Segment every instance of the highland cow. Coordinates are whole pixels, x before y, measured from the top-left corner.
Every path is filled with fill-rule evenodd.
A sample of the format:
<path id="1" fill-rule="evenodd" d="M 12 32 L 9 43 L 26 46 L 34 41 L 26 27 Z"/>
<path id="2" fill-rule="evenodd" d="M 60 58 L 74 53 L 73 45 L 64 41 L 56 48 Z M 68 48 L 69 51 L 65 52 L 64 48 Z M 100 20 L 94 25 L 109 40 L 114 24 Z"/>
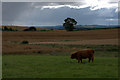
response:
<path id="1" fill-rule="evenodd" d="M 88 49 L 84 50 L 81 50 L 71 54 L 71 59 L 77 59 L 79 64 L 80 60 L 82 64 L 82 59 L 84 59 L 88 58 L 90 63 L 91 59 L 93 63 L 94 59 L 94 50 L 92 49 Z"/>

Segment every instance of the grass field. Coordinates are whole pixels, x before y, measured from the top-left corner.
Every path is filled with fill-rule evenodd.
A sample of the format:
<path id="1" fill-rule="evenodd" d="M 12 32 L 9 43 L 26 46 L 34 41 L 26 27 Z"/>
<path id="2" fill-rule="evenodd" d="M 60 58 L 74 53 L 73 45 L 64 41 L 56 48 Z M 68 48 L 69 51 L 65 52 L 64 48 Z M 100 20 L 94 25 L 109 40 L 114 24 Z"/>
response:
<path id="1" fill-rule="evenodd" d="M 118 76 L 118 58 L 114 57 L 95 57 L 95 62 L 93 63 L 88 63 L 88 61 L 87 59 L 83 60 L 83 63 L 77 63 L 77 61 L 73 59 L 70 59 L 70 56 L 58 56 L 40 55 L 6 55 L 8 56 L 3 56 L 3 78 L 117 78 Z"/>

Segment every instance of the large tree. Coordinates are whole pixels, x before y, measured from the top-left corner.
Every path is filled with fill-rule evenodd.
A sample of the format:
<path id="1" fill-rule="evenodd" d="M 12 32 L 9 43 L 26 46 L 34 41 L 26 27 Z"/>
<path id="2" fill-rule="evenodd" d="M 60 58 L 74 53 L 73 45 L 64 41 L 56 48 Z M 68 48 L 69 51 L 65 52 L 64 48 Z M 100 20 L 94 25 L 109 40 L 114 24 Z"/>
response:
<path id="1" fill-rule="evenodd" d="M 64 24 L 63 22 L 63 27 L 68 31 L 73 31 L 74 27 L 75 24 L 76 26 L 77 22 L 78 21 L 74 21 L 76 20 L 72 18 L 68 18 L 64 20 L 65 22 Z"/>
<path id="2" fill-rule="evenodd" d="M 23 30 L 26 31 L 34 31 L 38 30 L 34 27 L 28 27 L 30 28 Z"/>

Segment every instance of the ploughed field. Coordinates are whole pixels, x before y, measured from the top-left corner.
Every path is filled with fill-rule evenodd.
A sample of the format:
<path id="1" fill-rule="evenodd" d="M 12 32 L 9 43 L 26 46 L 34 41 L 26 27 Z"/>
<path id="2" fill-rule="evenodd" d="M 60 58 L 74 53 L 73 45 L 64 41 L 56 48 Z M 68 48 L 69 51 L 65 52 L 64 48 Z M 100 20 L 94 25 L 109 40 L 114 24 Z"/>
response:
<path id="1" fill-rule="evenodd" d="M 23 31 L 18 31 L 16 32 L 12 31 L 14 32 L 8 31 L 4 31 L 3 34 L 3 40 L 14 41 L 28 40 L 29 41 L 41 41 L 56 40 L 90 40 L 105 39 L 117 39 L 118 37 L 118 29 L 102 29 L 98 30 L 94 30 L 78 31 L 66 32 L 65 30 L 57 31 L 58 30 L 54 31 L 34 31 L 36 32 L 32 31 L 34 32 L 30 31 L 25 31 L 27 32 Z"/>
<path id="2" fill-rule="evenodd" d="M 47 31 L 25 31 L 27 32 L 21 31 L 3 31 L 2 35 L 2 39 L 3 61 L 3 78 L 118 78 L 118 29 L 102 29 L 98 30 L 94 30 L 78 31 L 67 32 L 63 30 Z M 84 59 L 82 65 L 81 63 L 77 63 L 77 60 L 71 59 L 70 58 L 71 53 L 82 49 L 86 49 L 89 48 L 95 49 L 95 62 L 93 63 L 88 63 L 88 59 Z M 29 43 L 22 43 L 23 41 L 27 41 Z"/>
<path id="3" fill-rule="evenodd" d="M 14 32 L 9 31 L 7 32 L 5 31 L 1 34 L 3 35 L 2 40 L 3 45 L 2 50 L 3 48 L 3 54 L 36 54 L 37 52 L 40 53 L 45 52 L 43 53 L 56 52 L 62 52 L 60 51 L 66 52 L 66 49 L 68 53 L 69 52 L 79 50 L 83 48 L 91 48 L 91 47 L 96 45 L 105 47 L 106 45 L 113 46 L 117 46 L 118 44 L 118 29 L 103 29 L 99 30 L 95 30 L 79 31 L 67 32 L 63 30 L 59 31 L 43 31 L 45 32 L 37 31 L 33 32 L 25 31 L 27 32 L 21 31 Z M 30 43 L 26 44 L 22 44 L 21 42 L 23 41 L 27 41 Z M 72 46 L 72 45 L 75 46 L 75 45 L 78 47 L 74 47 L 70 48 L 69 45 Z M 87 45 L 87 47 L 82 47 L 83 45 Z M 56 45 L 60 46 L 62 47 L 55 47 Z M 64 47 L 67 45 L 68 45 L 68 47 Z M 82 46 L 77 46 L 80 45 Z M 51 46 L 48 46 L 49 45 Z"/>

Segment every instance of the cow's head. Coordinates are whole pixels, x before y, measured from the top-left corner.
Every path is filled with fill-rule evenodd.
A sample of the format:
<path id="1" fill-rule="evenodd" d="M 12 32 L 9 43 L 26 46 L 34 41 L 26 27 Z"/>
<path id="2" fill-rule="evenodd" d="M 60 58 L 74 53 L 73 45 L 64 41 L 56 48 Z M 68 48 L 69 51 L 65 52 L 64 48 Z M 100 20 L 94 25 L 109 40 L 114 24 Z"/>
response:
<path id="1" fill-rule="evenodd" d="M 75 59 L 76 58 L 76 54 L 74 53 L 72 54 L 71 55 L 71 59 Z"/>

